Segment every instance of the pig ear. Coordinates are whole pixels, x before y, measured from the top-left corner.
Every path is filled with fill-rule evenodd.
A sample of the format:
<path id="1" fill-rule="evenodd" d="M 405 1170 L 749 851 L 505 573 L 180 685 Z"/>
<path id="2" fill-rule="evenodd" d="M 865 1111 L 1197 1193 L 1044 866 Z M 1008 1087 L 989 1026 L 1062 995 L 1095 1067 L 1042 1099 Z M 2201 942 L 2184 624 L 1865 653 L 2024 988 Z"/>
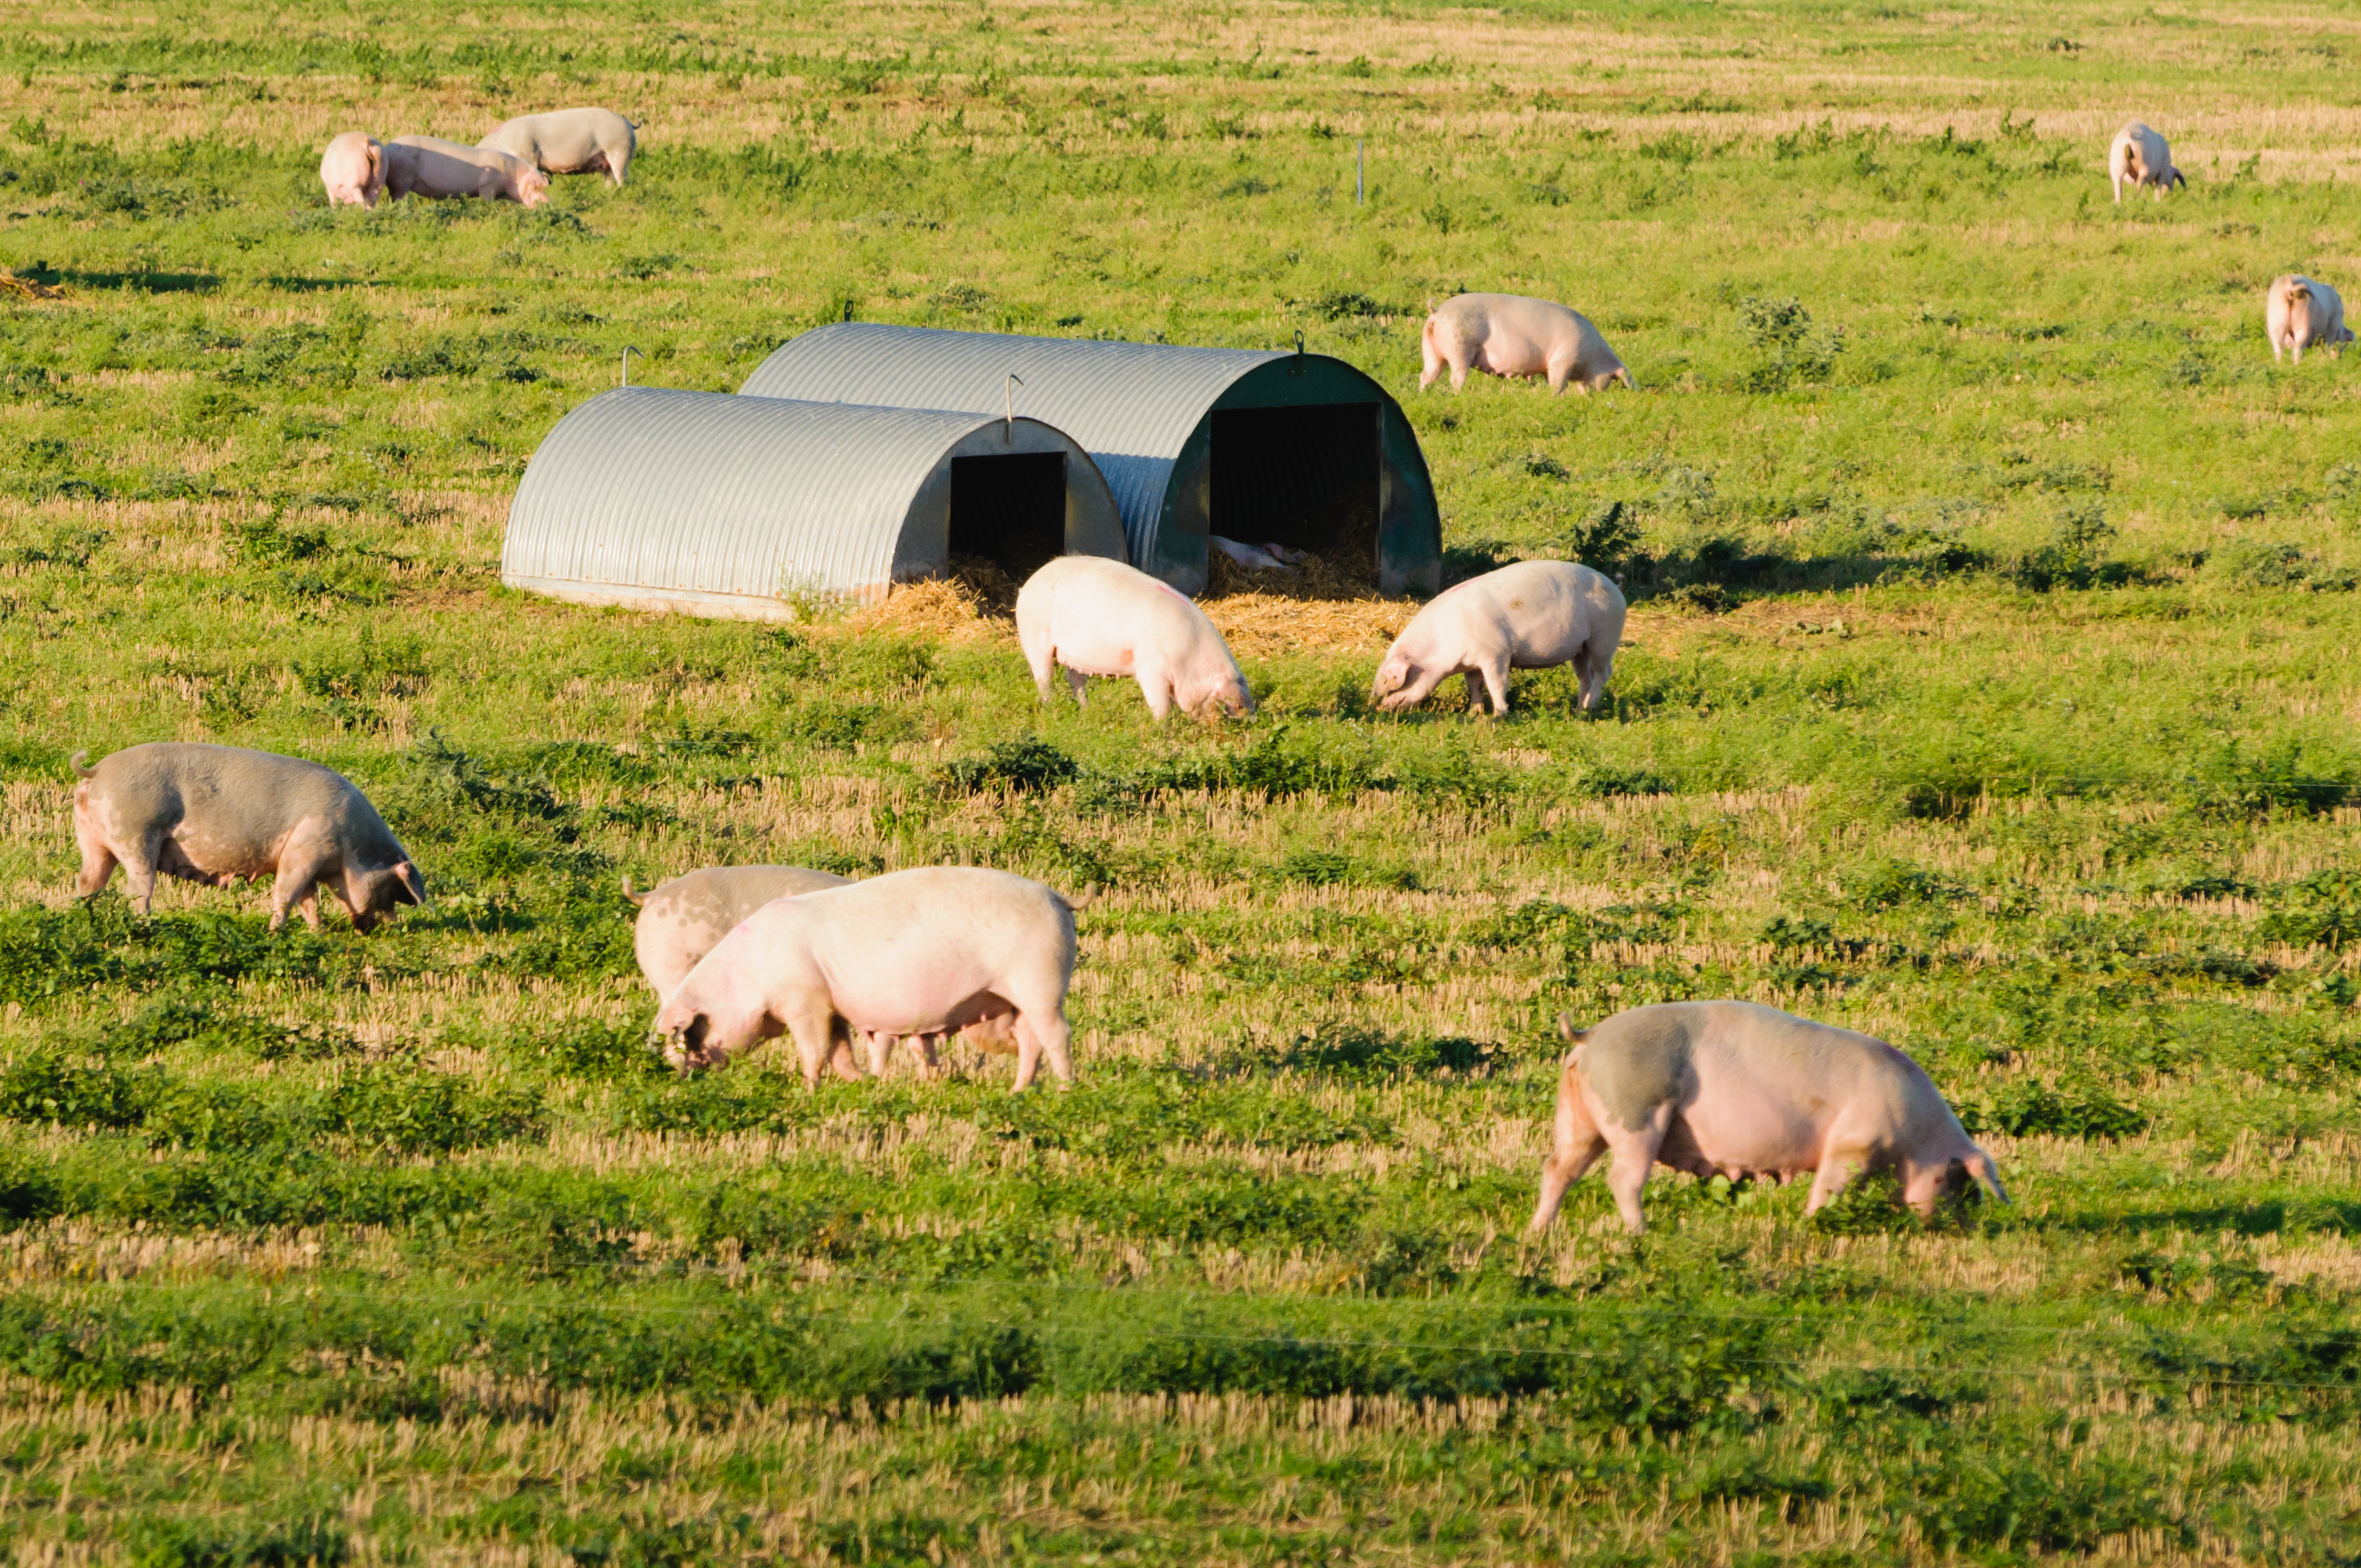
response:
<path id="1" fill-rule="evenodd" d="M 1977 1147 L 1965 1163 L 1968 1171 L 1999 1201 L 2008 1203 L 2012 1201 L 2001 1181 L 1994 1163 L 1989 1154 Z"/>
<path id="2" fill-rule="evenodd" d="M 1557 1031 L 1561 1038 L 1570 1044 L 1580 1042 L 1587 1036 L 1587 1031 L 1576 1028 L 1571 1013 L 1561 1013 L 1557 1020 Z"/>
<path id="3" fill-rule="evenodd" d="M 411 901 L 421 907 L 432 908 L 423 876 L 410 861 L 403 861 L 396 863 L 391 869 L 393 874 L 403 889 L 410 896 Z"/>

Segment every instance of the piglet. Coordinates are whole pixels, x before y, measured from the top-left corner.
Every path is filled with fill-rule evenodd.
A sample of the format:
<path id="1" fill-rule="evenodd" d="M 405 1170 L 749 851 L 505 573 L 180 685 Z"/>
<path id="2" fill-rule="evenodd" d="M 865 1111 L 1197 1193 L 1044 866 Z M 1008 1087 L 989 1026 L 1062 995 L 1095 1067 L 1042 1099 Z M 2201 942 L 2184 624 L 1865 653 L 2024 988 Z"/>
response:
<path id="1" fill-rule="evenodd" d="M 508 153 L 553 174 L 606 173 L 617 188 L 622 186 L 636 147 L 635 126 L 618 114 L 603 108 L 585 107 L 519 116 L 504 122 L 478 145 Z"/>
<path id="2" fill-rule="evenodd" d="M 290 909 L 299 908 L 309 927 L 318 929 L 317 887 L 324 883 L 346 905 L 357 931 L 368 932 L 398 904 L 426 905 L 424 880 L 370 802 L 346 779 L 324 766 L 297 758 L 212 744 L 161 742 L 127 747 L 90 768 L 85 751 L 71 760 L 84 782 L 76 788 L 73 821 L 82 860 L 76 895 L 88 898 L 103 889 L 119 862 L 140 914 L 148 913 L 158 873 L 219 886 L 274 875 L 269 927 L 280 928 Z"/>
<path id="3" fill-rule="evenodd" d="M 1471 368 L 1507 378 L 1546 377 L 1554 395 L 1572 385 L 1579 393 L 1603 389 L 1614 380 L 1634 388 L 1631 375 L 1590 321 L 1564 305 L 1533 298 L 1493 293 L 1466 293 L 1447 300 L 1428 316 L 1422 330 L 1422 367 L 1420 387 L 1422 391 L 1448 367 L 1454 389 L 1461 389 Z"/>
<path id="4" fill-rule="evenodd" d="M 434 199 L 477 197 L 486 200 L 511 200 L 530 208 L 546 203 L 549 180 L 537 167 L 509 153 L 419 135 L 397 137 L 387 148 L 387 188 L 395 198 L 414 194 Z"/>
<path id="5" fill-rule="evenodd" d="M 360 132 L 346 132 L 332 139 L 324 154 L 320 172 L 331 205 L 355 204 L 372 209 L 387 186 L 386 149 L 375 138 Z"/>
<path id="6" fill-rule="evenodd" d="M 815 1087 L 826 1065 L 851 1079 L 863 1076 L 851 1056 L 851 1037 L 934 1036 L 1005 1016 L 1018 1046 L 1015 1089 L 1028 1088 L 1044 1057 L 1060 1081 L 1071 1081 L 1070 1029 L 1062 1011 L 1077 952 L 1072 905 L 1044 883 L 983 868 L 938 867 L 906 871 L 770 903 L 731 930 L 676 987 L 660 1010 L 654 1026 L 666 1060 L 680 1069 L 716 1065 L 771 1036 L 792 1036 L 807 1081 Z"/>
<path id="7" fill-rule="evenodd" d="M 1452 674 L 1465 675 L 1472 704 L 1480 677 L 1498 715 L 1508 712 L 1508 672 L 1512 668 L 1543 668 L 1571 662 L 1579 682 L 1581 707 L 1593 707 L 1608 682 L 1625 621 L 1626 601 L 1614 583 L 1591 568 L 1565 561 L 1530 561 L 1512 565 L 1455 586 L 1428 603 L 1389 647 L 1373 683 L 1372 698 L 1386 712 L 1415 707 Z"/>
<path id="8" fill-rule="evenodd" d="M 1713 1001 L 1662 1003 L 1626 1010 L 1581 1033 L 1562 1016 L 1559 1031 L 1575 1047 L 1565 1059 L 1556 1103 L 1554 1146 L 1544 1166 L 1532 1233 L 1543 1231 L 1555 1216 L 1565 1190 L 1604 1153 L 1613 1153 L 1609 1182 L 1627 1229 L 1642 1232 L 1642 1190 L 1655 1162 L 1701 1177 L 1816 1173 L 1806 1213 L 1830 1203 L 1856 1175 L 1898 1168 L 1905 1201 L 1923 1219 L 1931 1218 L 1938 1198 L 1972 1176 L 1998 1200 L 2008 1201 L 1992 1158 L 1973 1143 L 1925 1072 L 1906 1055 L 1879 1040 L 1751 1003 Z"/>
<path id="9" fill-rule="evenodd" d="M 1135 676 L 1154 718 L 1163 720 L 1175 706 L 1191 715 L 1209 718 L 1217 706 L 1239 716 L 1252 713 L 1255 704 L 1245 678 L 1218 630 L 1195 603 L 1159 580 L 1122 563 L 1100 557 L 1071 555 L 1051 560 L 1025 582 L 1015 607 L 1018 637 L 1043 701 L 1049 700 L 1053 670 L 1062 664 L 1078 704 L 1089 675 Z"/>
<path id="10" fill-rule="evenodd" d="M 645 978 L 660 997 L 667 996 L 727 933 L 756 910 L 776 899 L 846 884 L 851 879 L 823 872 L 791 866 L 758 865 L 703 869 L 675 878 L 644 894 L 636 893 L 626 877 L 622 893 L 640 908 L 635 923 L 635 953 Z"/>

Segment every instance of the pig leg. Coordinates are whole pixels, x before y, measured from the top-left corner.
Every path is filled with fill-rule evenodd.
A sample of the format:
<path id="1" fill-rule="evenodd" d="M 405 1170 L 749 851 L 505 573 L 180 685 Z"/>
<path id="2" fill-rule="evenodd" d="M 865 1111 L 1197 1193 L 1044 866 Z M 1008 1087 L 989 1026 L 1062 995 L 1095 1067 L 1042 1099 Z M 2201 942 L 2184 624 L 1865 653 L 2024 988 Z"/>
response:
<path id="1" fill-rule="evenodd" d="M 1805 1213 L 1808 1216 L 1835 1201 L 1855 1178 L 1868 1170 L 1872 1162 L 1870 1150 L 1847 1139 L 1840 1141 L 1832 1138 L 1828 1146 L 1824 1148 L 1806 1203 Z"/>
<path id="2" fill-rule="evenodd" d="M 840 1078 L 856 1081 L 864 1080 L 867 1076 L 859 1066 L 853 1051 L 852 1032 L 841 1017 L 831 1021 L 831 1038 L 830 1065 Z"/>
<path id="3" fill-rule="evenodd" d="M 105 886 L 117 862 L 115 856 L 93 824 L 85 819 L 82 808 L 78 805 L 75 816 L 76 834 L 82 859 L 81 870 L 76 882 L 76 897 L 86 898 L 94 895 Z"/>
<path id="4" fill-rule="evenodd" d="M 1603 693 L 1607 672 L 1601 661 L 1591 656 L 1590 650 L 1587 648 L 1573 661 L 1578 682 L 1580 707 L 1587 711 L 1595 707 Z"/>
<path id="5" fill-rule="evenodd" d="M 300 909 L 309 929 L 319 930 L 318 887 L 323 881 L 335 882 L 335 854 L 315 834 L 299 830 L 280 851 L 271 895 L 270 930 L 280 929 L 290 910 Z"/>
<path id="6" fill-rule="evenodd" d="M 1159 722 L 1165 720 L 1172 709 L 1175 692 L 1172 683 L 1160 670 L 1152 669 L 1143 663 L 1137 667 L 1137 678 L 1152 718 Z"/>
<path id="7" fill-rule="evenodd" d="M 1505 716 L 1509 710 L 1509 666 L 1505 658 L 1488 660 L 1466 676 L 1469 704 L 1472 707 L 1480 706 L 1477 700 L 1477 683 L 1479 674 L 1491 700 L 1493 715 L 1497 717 Z"/>
<path id="8" fill-rule="evenodd" d="M 1045 1056 L 1054 1078 L 1062 1085 L 1071 1084 L 1072 1075 L 1070 1049 L 1071 1031 L 1062 1011 L 1065 985 L 1062 972 L 1054 977 L 1043 976 L 1037 983 L 1002 988 L 999 992 L 1015 1005 L 1014 1031 L 1017 1047 L 1017 1063 L 1013 1090 L 1020 1091 L 1029 1087 Z"/>
<path id="9" fill-rule="evenodd" d="M 791 999 L 782 1014 L 787 1032 L 795 1042 L 807 1087 L 817 1090 L 823 1070 L 840 1047 L 839 1020 L 826 992 L 808 993 Z"/>
<path id="10" fill-rule="evenodd" d="M 892 1034 L 878 1032 L 866 1036 L 869 1058 L 869 1070 L 873 1076 L 882 1079 L 885 1074 L 892 1053 L 899 1038 Z"/>
<path id="11" fill-rule="evenodd" d="M 1613 1124 L 1599 1130 L 1613 1156 L 1607 1180 L 1628 1231 L 1636 1235 L 1645 1231 L 1641 1196 L 1670 1124 L 1675 1107 L 1668 1102 L 1656 1107 L 1646 1123 L 1635 1130 Z"/>
<path id="12" fill-rule="evenodd" d="M 1554 1149 L 1544 1162 L 1538 1205 L 1527 1231 L 1538 1234 L 1555 1218 L 1566 1190 L 1590 1168 L 1609 1146 L 1583 1103 L 1569 1070 L 1562 1087 L 1557 1104 Z"/>
<path id="13" fill-rule="evenodd" d="M 631 154 L 627 147 L 614 146 L 604 148 L 602 160 L 613 185 L 620 189 L 626 182 L 626 175 Z"/>
<path id="14" fill-rule="evenodd" d="M 1087 707 L 1086 693 L 1089 677 L 1082 672 L 1070 668 L 1065 671 L 1066 681 L 1078 707 Z"/>
<path id="15" fill-rule="evenodd" d="M 118 853 L 126 877 L 126 893 L 142 916 L 149 914 L 158 874 L 157 864 L 159 835 L 148 841 L 141 843 L 134 853 Z"/>

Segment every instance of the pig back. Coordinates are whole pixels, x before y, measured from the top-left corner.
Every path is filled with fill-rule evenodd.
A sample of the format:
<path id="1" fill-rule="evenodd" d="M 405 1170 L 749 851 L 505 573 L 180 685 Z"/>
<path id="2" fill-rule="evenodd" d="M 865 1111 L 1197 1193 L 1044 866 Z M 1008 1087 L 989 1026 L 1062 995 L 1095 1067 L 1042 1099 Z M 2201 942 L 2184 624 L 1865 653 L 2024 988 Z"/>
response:
<path id="1" fill-rule="evenodd" d="M 342 775 L 318 763 L 282 755 L 203 743 L 156 742 L 112 752 L 94 771 L 88 788 L 118 825 L 166 831 L 182 823 L 205 839 L 260 854 L 272 849 L 301 823 L 316 818 L 326 824 L 348 867 L 377 870 L 406 857 L 371 803 Z"/>
<path id="2" fill-rule="evenodd" d="M 701 924 L 719 932 L 729 930 L 758 909 L 774 900 L 847 884 L 850 879 L 831 873 L 793 866 L 761 865 L 712 868 L 693 872 L 663 883 L 648 894 L 641 917 Z"/>

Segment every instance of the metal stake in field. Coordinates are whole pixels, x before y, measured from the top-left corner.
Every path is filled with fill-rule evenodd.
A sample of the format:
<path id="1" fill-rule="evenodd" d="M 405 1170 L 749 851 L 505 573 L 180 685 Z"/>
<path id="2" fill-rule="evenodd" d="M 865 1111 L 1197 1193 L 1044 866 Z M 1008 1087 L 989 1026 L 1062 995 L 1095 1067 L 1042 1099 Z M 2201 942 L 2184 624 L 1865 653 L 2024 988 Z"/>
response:
<path id="1" fill-rule="evenodd" d="M 1004 384 L 1005 412 L 1004 444 L 1013 444 L 1013 388 L 1024 385 L 1021 378 L 1013 372 L 1006 374 Z"/>
<path id="2" fill-rule="evenodd" d="M 628 376 L 630 357 L 636 353 L 644 357 L 644 354 L 634 346 L 627 345 L 621 350 L 619 385 L 627 388 L 629 384 Z"/>

